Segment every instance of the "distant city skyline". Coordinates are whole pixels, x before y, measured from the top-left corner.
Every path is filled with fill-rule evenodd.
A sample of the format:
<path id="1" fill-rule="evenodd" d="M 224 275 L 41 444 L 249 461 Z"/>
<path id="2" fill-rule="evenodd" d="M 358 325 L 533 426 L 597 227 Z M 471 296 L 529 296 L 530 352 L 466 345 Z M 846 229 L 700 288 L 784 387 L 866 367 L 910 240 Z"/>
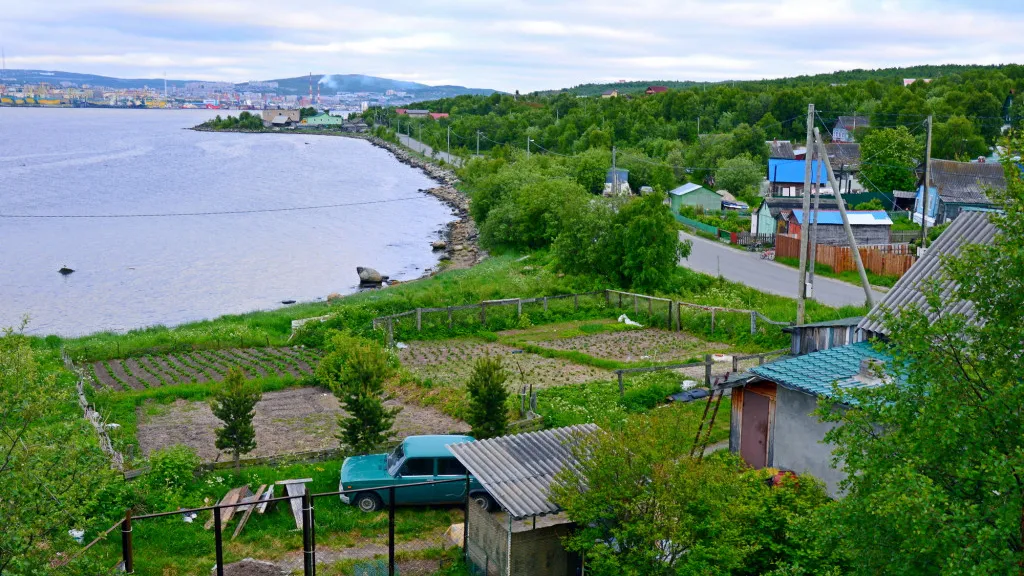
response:
<path id="1" fill-rule="evenodd" d="M 563 2 L 510 1 L 499 6 L 466 0 L 419 2 L 398 0 L 383 6 L 325 0 L 310 0 L 299 5 L 261 0 L 48 0 L 44 8 L 33 2 L 6 3 L 0 23 L 0 39 L 8 68 L 51 69 L 126 78 L 171 78 L 237 82 L 293 77 L 308 73 L 357 73 L 434 85 L 448 84 L 523 92 L 621 80 L 745 80 L 821 73 L 858 68 L 881 68 L 927 64 L 998 64 L 1024 61 L 1024 2 L 996 0 L 980 4 L 959 0 L 781 0 L 769 3 L 752 0 L 659 0 Z"/>

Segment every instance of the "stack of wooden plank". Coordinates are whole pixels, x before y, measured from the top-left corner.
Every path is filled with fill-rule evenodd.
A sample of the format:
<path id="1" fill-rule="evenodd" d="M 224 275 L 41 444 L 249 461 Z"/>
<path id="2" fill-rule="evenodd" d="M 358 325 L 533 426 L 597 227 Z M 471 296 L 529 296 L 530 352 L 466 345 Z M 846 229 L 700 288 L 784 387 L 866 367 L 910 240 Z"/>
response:
<path id="1" fill-rule="evenodd" d="M 230 490 L 216 505 L 225 507 L 221 509 L 221 527 L 227 526 L 236 513 L 243 513 L 232 535 L 232 539 L 236 538 L 241 532 L 254 511 L 262 514 L 266 512 L 269 504 L 268 500 L 273 498 L 273 485 L 260 485 L 254 494 L 249 486 L 245 485 Z M 211 511 L 211 517 L 203 527 L 210 530 L 214 524 L 214 519 Z"/>

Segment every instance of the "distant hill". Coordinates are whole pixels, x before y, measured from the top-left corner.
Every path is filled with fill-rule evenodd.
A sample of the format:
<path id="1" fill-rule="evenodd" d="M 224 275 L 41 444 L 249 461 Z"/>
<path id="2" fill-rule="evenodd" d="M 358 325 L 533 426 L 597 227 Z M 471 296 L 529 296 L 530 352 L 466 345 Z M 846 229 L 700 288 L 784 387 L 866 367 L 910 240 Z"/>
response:
<path id="1" fill-rule="evenodd" d="M 778 86 L 792 86 L 823 83 L 832 83 L 839 84 L 856 81 L 874 80 L 884 84 L 901 82 L 905 78 L 935 78 L 957 74 L 996 70 L 1019 69 L 1019 65 L 1014 64 L 1000 65 L 923 65 L 906 67 L 871 69 L 857 69 L 810 75 L 757 80 L 731 80 L 712 82 L 654 80 L 604 83 L 588 83 L 558 90 L 538 91 L 537 95 L 551 95 L 561 93 L 569 93 L 579 96 L 596 96 L 608 90 L 616 90 L 623 94 L 634 94 L 641 93 L 649 86 L 665 86 L 672 89 L 683 89 L 701 85 L 732 84 L 739 86 L 745 84 L 768 84 Z"/>
<path id="2" fill-rule="evenodd" d="M 312 75 L 313 83 L 320 83 L 320 94 L 335 94 L 339 92 L 383 92 L 390 90 L 409 92 L 423 99 L 450 97 L 467 94 L 489 95 L 495 91 L 490 89 L 470 88 L 459 86 L 431 86 L 424 84 L 356 74 Z M 163 78 L 126 79 L 97 75 L 60 71 L 9 69 L 3 74 L 5 83 L 36 84 L 43 82 L 58 85 L 62 82 L 69 82 L 80 86 L 84 84 L 107 87 L 117 89 L 162 88 L 165 82 Z M 309 92 L 310 78 L 308 75 L 267 81 L 279 83 L 277 93 L 302 95 Z M 167 79 L 168 88 L 199 80 Z M 248 82 L 234 84 L 237 90 L 246 90 Z"/>
<path id="3" fill-rule="evenodd" d="M 384 92 L 391 90 L 413 93 L 422 98 L 440 98 L 467 94 L 476 95 L 488 95 L 496 91 L 490 89 L 470 88 L 459 86 L 430 86 L 425 84 L 357 74 L 335 74 L 321 75 L 313 74 L 312 79 L 314 92 L 319 84 L 321 94 L 335 94 L 339 92 Z M 309 92 L 311 77 L 307 76 L 270 80 L 278 83 L 280 94 L 305 94 Z M 243 90 L 246 84 L 239 84 Z"/>

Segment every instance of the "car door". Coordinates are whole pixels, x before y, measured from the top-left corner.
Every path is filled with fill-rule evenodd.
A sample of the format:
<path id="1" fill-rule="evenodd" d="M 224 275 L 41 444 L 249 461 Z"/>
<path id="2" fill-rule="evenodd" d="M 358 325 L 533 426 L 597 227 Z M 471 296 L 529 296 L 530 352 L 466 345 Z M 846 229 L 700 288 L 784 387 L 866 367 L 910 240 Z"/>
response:
<path id="1" fill-rule="evenodd" d="M 435 496 L 438 503 L 457 503 L 465 500 L 466 492 L 466 469 L 455 457 L 442 457 L 437 459 L 437 481 L 447 481 L 435 485 Z"/>
<path id="2" fill-rule="evenodd" d="M 433 486 L 429 484 L 403 488 L 403 486 L 432 482 L 435 476 L 435 458 L 412 457 L 406 459 L 399 468 L 394 484 L 396 488 L 395 497 L 397 504 L 428 504 L 434 501 Z"/>

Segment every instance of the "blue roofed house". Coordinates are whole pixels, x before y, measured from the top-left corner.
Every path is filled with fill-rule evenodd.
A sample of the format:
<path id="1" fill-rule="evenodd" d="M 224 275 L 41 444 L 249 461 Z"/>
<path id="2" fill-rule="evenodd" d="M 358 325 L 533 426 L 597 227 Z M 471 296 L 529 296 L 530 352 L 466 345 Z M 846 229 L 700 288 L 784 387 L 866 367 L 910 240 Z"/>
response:
<path id="1" fill-rule="evenodd" d="M 989 189 L 1005 190 L 1006 184 L 1003 166 L 997 162 L 960 162 L 945 160 L 932 159 L 930 163 L 930 180 L 928 204 L 925 218 L 927 223 L 932 226 L 954 219 L 963 211 L 991 211 L 996 209 L 986 193 Z M 924 184 L 923 178 L 916 195 L 913 218 L 916 223 L 921 223 Z"/>
<path id="2" fill-rule="evenodd" d="M 842 463 L 833 466 L 832 448 L 824 437 L 836 424 L 819 421 L 813 412 L 821 402 L 832 403 L 841 411 L 846 406 L 834 403 L 834 391 L 875 386 L 887 381 L 885 367 L 892 359 L 876 348 L 871 340 L 888 338 L 888 332 L 880 318 L 884 310 L 897 312 L 909 305 L 922 306 L 933 320 L 939 312 L 928 309 L 921 287 L 925 281 L 938 281 L 943 294 L 949 295 L 956 291 L 953 282 L 942 275 L 942 260 L 959 253 L 966 244 L 990 244 L 997 231 L 984 212 L 963 213 L 941 236 L 926 253 L 896 284 L 866 317 L 792 327 L 793 341 L 791 355 L 777 361 L 759 366 L 729 380 L 725 386 L 731 389 L 730 450 L 740 455 L 745 462 L 756 468 L 773 467 L 815 476 L 824 482 L 828 493 L 835 498 L 843 495 L 841 483 L 846 476 Z M 954 308 L 971 322 L 976 319 L 972 302 L 949 302 L 947 308 Z"/>
<path id="3" fill-rule="evenodd" d="M 762 200 L 760 205 L 751 214 L 751 234 L 769 235 L 775 236 L 779 225 L 778 219 L 780 214 L 797 209 L 802 208 L 802 197 L 767 197 Z M 819 198 L 819 210 L 825 210 L 836 209 L 837 205 L 833 196 Z"/>
<path id="4" fill-rule="evenodd" d="M 892 221 L 885 211 L 858 211 L 848 210 L 847 214 L 854 237 L 859 246 L 888 244 L 890 242 Z M 825 210 L 819 208 L 817 233 L 818 243 L 825 245 L 847 245 L 848 241 L 839 209 Z M 802 208 L 779 213 L 779 229 L 799 238 L 805 228 L 805 220 Z M 811 225 L 814 220 L 812 210 Z"/>
<path id="5" fill-rule="evenodd" d="M 717 212 L 722 210 L 722 196 L 715 192 L 695 183 L 687 183 L 668 192 L 672 210 L 677 214 L 682 206 L 691 206 L 698 209 L 698 211 L 712 211 Z"/>
<path id="6" fill-rule="evenodd" d="M 769 184 L 769 192 L 771 196 L 802 196 L 805 179 L 805 160 L 794 160 L 770 158 L 768 162 L 768 170 L 767 177 Z M 812 183 L 816 181 L 821 187 L 821 194 L 833 195 L 828 182 L 827 172 L 823 162 L 815 159 L 812 163 Z"/>
<path id="7" fill-rule="evenodd" d="M 626 169 L 616 168 L 614 169 L 609 169 L 606 174 L 606 180 L 603 192 L 604 196 L 615 195 L 627 195 L 632 193 L 628 180 L 629 171 Z"/>

